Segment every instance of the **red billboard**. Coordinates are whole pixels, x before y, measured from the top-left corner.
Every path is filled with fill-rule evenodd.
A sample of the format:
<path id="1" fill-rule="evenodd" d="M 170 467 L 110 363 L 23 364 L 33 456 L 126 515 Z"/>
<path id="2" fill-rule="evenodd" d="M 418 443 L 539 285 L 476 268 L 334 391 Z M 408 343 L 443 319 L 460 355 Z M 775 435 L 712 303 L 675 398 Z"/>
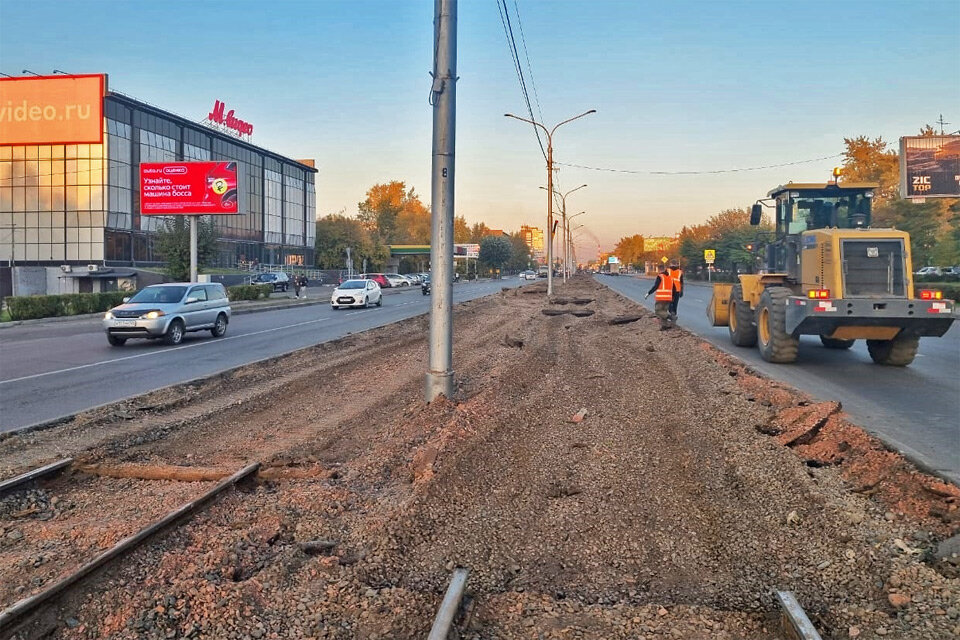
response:
<path id="1" fill-rule="evenodd" d="M 238 214 L 237 162 L 221 162 L 191 161 L 187 162 L 142 163 L 140 170 L 141 198 L 141 214 L 146 215 L 187 215 Z"/>

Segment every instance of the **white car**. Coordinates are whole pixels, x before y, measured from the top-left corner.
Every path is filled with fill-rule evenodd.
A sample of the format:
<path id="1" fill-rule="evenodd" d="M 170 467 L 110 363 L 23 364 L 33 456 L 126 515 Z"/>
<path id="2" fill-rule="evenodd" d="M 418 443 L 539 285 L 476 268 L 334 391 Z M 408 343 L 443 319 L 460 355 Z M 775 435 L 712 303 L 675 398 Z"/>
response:
<path id="1" fill-rule="evenodd" d="M 343 282 L 332 292 L 331 305 L 334 310 L 344 307 L 359 307 L 364 308 L 371 305 L 382 306 L 382 292 L 378 283 L 373 280 L 350 279 Z"/>
<path id="2" fill-rule="evenodd" d="M 411 281 L 405 277 L 399 274 L 393 273 L 385 273 L 384 275 L 393 287 L 411 286 Z"/>
<path id="3" fill-rule="evenodd" d="M 537 280 L 537 273 L 532 270 L 527 270 L 520 273 L 520 278 L 524 280 Z"/>
<path id="4" fill-rule="evenodd" d="M 935 266 L 926 266 L 918 270 L 914 275 L 927 276 L 938 276 L 942 275 L 942 268 Z"/>

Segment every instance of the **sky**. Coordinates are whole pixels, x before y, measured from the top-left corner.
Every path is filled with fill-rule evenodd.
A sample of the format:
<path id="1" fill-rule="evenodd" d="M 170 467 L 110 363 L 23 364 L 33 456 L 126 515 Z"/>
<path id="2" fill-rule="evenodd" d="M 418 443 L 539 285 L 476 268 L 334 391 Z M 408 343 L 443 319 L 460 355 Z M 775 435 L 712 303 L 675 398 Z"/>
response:
<path id="1" fill-rule="evenodd" d="M 598 112 L 561 127 L 554 136 L 554 160 L 619 172 L 560 166 L 559 189 L 588 184 L 567 199 L 568 214 L 584 211 L 579 255 L 610 248 L 622 235 L 671 235 L 724 209 L 747 206 L 785 181 L 825 181 L 839 158 L 769 169 L 696 175 L 650 175 L 652 171 L 715 171 L 795 162 L 841 154 L 844 137 L 879 136 L 892 143 L 944 115 L 948 131 L 960 128 L 960 1 L 700 1 L 506 0 L 534 115 L 550 126 L 591 108 Z M 110 88 L 190 118 L 202 120 L 218 99 L 255 127 L 252 142 L 289 157 L 317 160 L 317 215 L 342 211 L 352 216 L 371 185 L 401 179 L 429 204 L 432 114 L 428 99 L 433 50 L 433 4 L 430 0 L 344 1 L 119 2 L 0 0 L 0 73 L 108 73 Z M 455 211 L 469 221 L 514 231 L 522 224 L 546 226 L 545 161 L 531 127 L 502 114 L 527 112 L 496 0 L 459 0 Z"/>

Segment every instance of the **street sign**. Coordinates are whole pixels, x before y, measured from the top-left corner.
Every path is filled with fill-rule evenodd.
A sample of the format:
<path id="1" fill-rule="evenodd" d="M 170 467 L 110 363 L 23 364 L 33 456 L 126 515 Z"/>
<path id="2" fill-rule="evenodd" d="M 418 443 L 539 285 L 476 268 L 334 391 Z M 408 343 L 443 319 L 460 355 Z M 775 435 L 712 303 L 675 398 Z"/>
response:
<path id="1" fill-rule="evenodd" d="M 665 264 L 668 262 L 668 258 L 665 256 L 661 258 L 661 262 Z"/>
<path id="2" fill-rule="evenodd" d="M 712 249 L 704 249 L 704 259 L 707 264 L 713 264 L 715 261 L 716 251 Z"/>

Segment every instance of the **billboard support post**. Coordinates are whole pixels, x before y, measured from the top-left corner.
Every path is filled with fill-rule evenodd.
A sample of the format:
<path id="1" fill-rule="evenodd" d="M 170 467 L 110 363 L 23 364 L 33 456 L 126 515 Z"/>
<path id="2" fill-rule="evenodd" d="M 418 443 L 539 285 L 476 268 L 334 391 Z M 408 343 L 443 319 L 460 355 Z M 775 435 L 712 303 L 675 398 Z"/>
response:
<path id="1" fill-rule="evenodd" d="M 190 282 L 194 283 L 198 281 L 198 220 L 199 216 L 189 215 L 190 227 Z"/>

